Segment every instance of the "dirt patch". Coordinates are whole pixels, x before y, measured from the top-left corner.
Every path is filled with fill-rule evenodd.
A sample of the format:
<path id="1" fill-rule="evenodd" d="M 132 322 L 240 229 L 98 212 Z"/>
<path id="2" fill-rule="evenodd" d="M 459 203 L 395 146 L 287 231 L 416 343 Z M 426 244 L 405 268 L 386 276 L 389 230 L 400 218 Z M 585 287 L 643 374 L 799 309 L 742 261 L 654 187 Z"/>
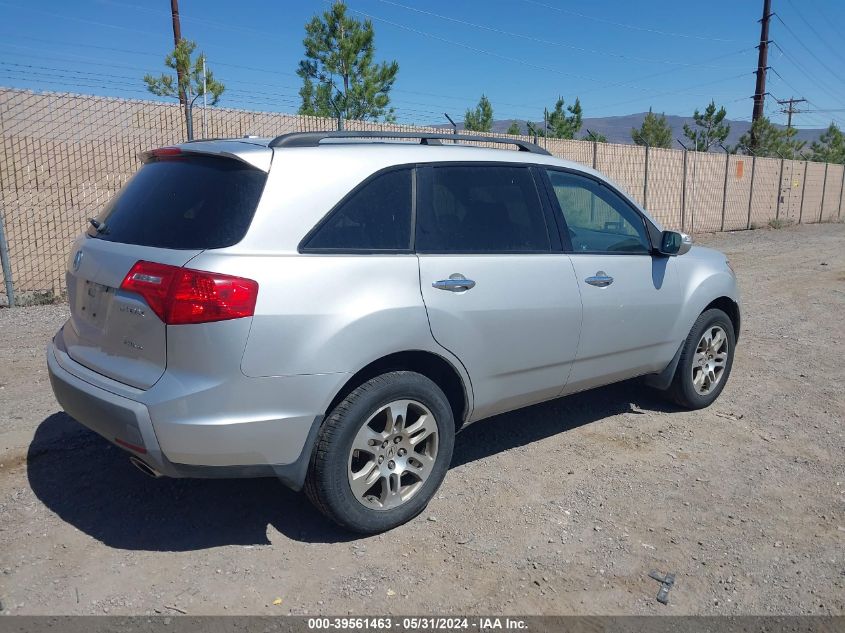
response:
<path id="1" fill-rule="evenodd" d="M 696 240 L 726 251 L 737 271 L 745 300 L 742 332 L 733 374 L 721 398 L 709 409 L 695 413 L 675 410 L 637 382 L 629 382 L 532 407 L 471 426 L 458 437 L 453 466 L 439 494 L 420 518 L 387 534 L 362 539 L 334 529 L 304 499 L 272 480 L 238 481 L 149 480 L 129 465 L 126 456 L 60 412 L 51 394 L 43 356 L 47 341 L 68 315 L 65 305 L 0 310 L 0 597 L 7 613 L 147 614 L 185 611 L 191 614 L 298 613 L 341 614 L 410 613 L 821 614 L 845 612 L 845 438 L 845 285 L 845 224 L 830 224 L 704 236 Z M 647 576 L 651 569 L 677 574 L 668 607 L 655 602 L 659 584 Z"/>

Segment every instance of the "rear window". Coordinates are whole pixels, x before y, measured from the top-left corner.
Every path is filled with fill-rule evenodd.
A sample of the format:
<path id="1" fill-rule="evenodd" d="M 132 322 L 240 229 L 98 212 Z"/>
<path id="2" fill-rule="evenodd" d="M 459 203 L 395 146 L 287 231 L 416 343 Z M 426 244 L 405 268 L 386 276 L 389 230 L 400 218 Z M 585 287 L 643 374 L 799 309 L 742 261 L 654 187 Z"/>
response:
<path id="1" fill-rule="evenodd" d="M 106 206 L 97 219 L 101 224 L 98 230 L 89 226 L 88 234 L 103 240 L 145 246 L 175 249 L 207 249 L 231 246 L 243 238 L 251 222 L 267 178 L 266 173 L 233 159 L 208 156 L 192 155 L 153 160 L 144 164 L 140 170 Z"/>

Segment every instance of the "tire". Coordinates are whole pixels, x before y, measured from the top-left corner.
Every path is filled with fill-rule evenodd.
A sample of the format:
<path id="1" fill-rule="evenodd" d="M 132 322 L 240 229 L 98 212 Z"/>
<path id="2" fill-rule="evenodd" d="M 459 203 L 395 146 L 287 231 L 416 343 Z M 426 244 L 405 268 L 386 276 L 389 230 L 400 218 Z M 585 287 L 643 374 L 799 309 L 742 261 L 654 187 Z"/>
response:
<path id="1" fill-rule="evenodd" d="M 714 402 L 723 390 L 731 371 L 735 349 L 735 335 L 732 322 L 726 313 L 718 309 L 711 309 L 702 313 L 695 322 L 684 344 L 675 373 L 667 394 L 672 400 L 682 407 L 693 410 L 705 408 Z M 712 348 L 717 339 L 713 334 L 721 331 L 724 335 L 724 343 L 719 346 L 719 352 L 714 354 Z M 721 371 L 717 371 L 719 366 L 716 362 L 723 353 L 725 356 Z M 709 349 L 704 340 L 705 335 L 711 335 L 712 344 Z M 696 383 L 693 376 L 702 378 Z M 713 375 L 717 379 L 713 385 Z"/>
<path id="2" fill-rule="evenodd" d="M 405 523 L 422 512 L 443 481 L 451 461 L 455 434 L 452 410 L 442 390 L 425 376 L 410 371 L 395 371 L 378 376 L 357 387 L 333 409 L 321 426 L 305 483 L 305 492 L 313 504 L 325 515 L 343 527 L 359 533 L 383 532 Z"/>

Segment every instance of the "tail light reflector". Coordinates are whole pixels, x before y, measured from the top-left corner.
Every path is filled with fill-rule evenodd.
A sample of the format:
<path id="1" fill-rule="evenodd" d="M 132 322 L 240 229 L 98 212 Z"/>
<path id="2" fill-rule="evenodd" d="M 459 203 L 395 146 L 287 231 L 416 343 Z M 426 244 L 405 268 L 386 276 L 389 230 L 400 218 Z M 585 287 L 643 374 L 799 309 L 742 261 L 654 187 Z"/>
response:
<path id="1" fill-rule="evenodd" d="M 121 285 L 122 290 L 139 294 L 162 321 L 169 325 L 204 323 L 253 316 L 258 290 L 257 282 L 244 278 L 144 261 L 138 261 L 127 274 Z"/>

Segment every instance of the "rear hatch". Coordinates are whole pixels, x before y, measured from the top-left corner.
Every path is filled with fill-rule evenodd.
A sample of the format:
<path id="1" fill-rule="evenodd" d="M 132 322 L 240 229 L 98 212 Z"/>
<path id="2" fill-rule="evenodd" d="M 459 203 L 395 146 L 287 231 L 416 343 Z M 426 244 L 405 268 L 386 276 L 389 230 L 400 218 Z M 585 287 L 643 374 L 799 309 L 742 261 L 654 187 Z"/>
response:
<path id="1" fill-rule="evenodd" d="M 267 172 L 235 157 L 166 148 L 146 154 L 143 167 L 107 205 L 84 234 L 75 242 L 68 261 L 67 282 L 71 319 L 64 332 L 64 342 L 70 357 L 84 366 L 120 382 L 142 389 L 151 387 L 165 371 L 167 362 L 167 324 L 141 295 L 120 288 L 126 276 L 137 262 L 142 261 L 181 267 L 204 250 L 231 246 L 243 238 L 251 222 L 266 181 Z"/>

